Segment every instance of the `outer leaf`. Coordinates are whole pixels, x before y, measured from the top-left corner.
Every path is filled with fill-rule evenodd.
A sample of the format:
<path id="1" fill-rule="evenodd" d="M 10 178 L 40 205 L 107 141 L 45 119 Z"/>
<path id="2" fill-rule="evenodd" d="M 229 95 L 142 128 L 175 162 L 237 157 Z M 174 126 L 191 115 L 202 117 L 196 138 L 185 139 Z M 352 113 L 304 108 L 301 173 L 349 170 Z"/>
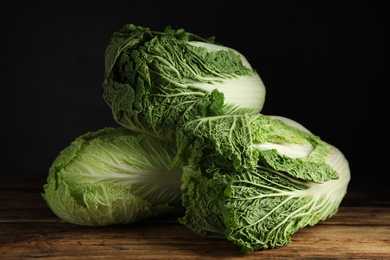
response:
<path id="1" fill-rule="evenodd" d="M 273 119 L 272 117 L 260 114 L 246 114 L 244 115 L 231 115 L 200 118 L 187 123 L 179 130 L 177 138 L 178 153 L 171 165 L 189 165 L 201 163 L 205 169 L 212 166 L 224 167 L 233 167 L 237 170 L 252 169 L 258 165 L 278 171 L 282 171 L 296 178 L 321 182 L 338 178 L 338 173 L 326 163 L 326 159 L 332 152 L 331 146 L 315 135 L 286 123 L 279 119 Z"/>

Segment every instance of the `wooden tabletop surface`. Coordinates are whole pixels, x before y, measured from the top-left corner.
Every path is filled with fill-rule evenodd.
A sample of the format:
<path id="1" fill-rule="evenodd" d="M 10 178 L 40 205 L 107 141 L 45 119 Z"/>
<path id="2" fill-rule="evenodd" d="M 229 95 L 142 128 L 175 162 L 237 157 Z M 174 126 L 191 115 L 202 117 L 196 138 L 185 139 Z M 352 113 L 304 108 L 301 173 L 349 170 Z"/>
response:
<path id="1" fill-rule="evenodd" d="M 305 259 L 390 259 L 390 197 L 387 191 L 379 196 L 370 197 L 358 190 L 350 190 L 344 199 L 338 212 L 335 216 L 312 227 L 306 227 L 296 232 L 293 236 L 290 244 L 281 248 L 257 251 L 249 254 L 241 255 L 239 248 L 228 241 L 212 239 L 198 236 L 184 226 L 178 223 L 175 217 L 125 225 L 105 227 L 90 227 L 80 226 L 64 222 L 52 213 L 41 196 L 42 186 L 46 181 L 46 176 L 42 175 L 25 176 L 21 175 L 12 177 L 0 177 L 0 259 L 119 259 Z"/>

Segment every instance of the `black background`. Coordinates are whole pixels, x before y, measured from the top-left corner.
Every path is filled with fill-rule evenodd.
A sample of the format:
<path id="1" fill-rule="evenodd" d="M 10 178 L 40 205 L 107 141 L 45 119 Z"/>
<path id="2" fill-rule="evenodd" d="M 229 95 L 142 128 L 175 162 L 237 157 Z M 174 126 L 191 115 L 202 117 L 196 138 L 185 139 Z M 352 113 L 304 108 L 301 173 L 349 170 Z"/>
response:
<path id="1" fill-rule="evenodd" d="M 255 6 L 244 1 L 226 1 L 213 5 L 208 2 L 192 1 L 179 4 L 145 1 L 59 1 L 53 1 L 45 4 L 34 1 L 5 2 L 1 10 L 9 17 L 2 16 L 1 122 L 2 140 L 2 174 L 8 175 L 27 174 L 46 174 L 52 162 L 61 150 L 81 134 L 108 126 L 116 126 L 109 109 L 102 97 L 102 84 L 104 69 L 104 52 L 112 33 L 126 24 L 130 23 L 162 31 L 168 25 L 175 29 L 181 28 L 204 37 L 215 36 L 217 41 L 235 49 L 244 54 L 263 79 L 267 89 L 266 103 L 262 113 L 286 116 L 299 122 L 326 141 L 338 147 L 347 158 L 350 164 L 352 179 L 350 185 L 364 192 L 367 185 L 380 189 L 387 186 L 385 179 L 389 174 L 387 150 L 389 139 L 385 124 L 389 117 L 388 96 L 385 92 L 389 82 L 381 79 L 383 65 L 380 61 L 384 54 L 380 46 L 388 30 L 383 30 L 383 7 L 372 1 L 361 3 L 344 1 L 258 1 Z"/>

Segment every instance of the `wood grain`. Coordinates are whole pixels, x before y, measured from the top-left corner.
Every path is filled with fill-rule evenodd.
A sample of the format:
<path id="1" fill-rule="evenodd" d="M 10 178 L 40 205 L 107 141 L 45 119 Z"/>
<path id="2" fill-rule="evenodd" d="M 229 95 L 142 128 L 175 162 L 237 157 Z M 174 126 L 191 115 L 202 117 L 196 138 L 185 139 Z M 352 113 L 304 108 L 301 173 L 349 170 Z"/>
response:
<path id="1" fill-rule="evenodd" d="M 177 222 L 175 217 L 145 221 L 127 225 L 104 227 L 90 227 L 80 226 L 64 222 L 52 213 L 41 197 L 42 186 L 45 181 L 44 176 L 37 176 L 9 177 L 0 179 L 0 259 L 117 259 L 253 259 L 390 259 L 390 208 L 388 204 L 389 198 L 383 197 L 370 203 L 369 199 L 365 198 L 362 205 L 356 202 L 362 195 L 356 196 L 352 193 L 345 201 L 335 216 L 312 227 L 303 228 L 293 235 L 292 243 L 284 247 L 275 249 L 257 251 L 250 254 L 241 254 L 239 248 L 228 241 L 201 237 Z"/>

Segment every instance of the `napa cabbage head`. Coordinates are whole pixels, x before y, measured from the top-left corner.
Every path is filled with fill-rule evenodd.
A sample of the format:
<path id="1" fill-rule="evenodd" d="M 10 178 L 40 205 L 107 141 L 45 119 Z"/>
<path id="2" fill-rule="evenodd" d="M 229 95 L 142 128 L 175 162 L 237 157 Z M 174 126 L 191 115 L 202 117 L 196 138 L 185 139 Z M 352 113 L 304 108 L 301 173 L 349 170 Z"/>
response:
<path id="1" fill-rule="evenodd" d="M 186 211 L 179 221 L 200 235 L 228 239 L 241 248 L 242 252 L 248 253 L 254 250 L 281 247 L 291 242 L 291 235 L 301 228 L 314 225 L 336 214 L 339 206 L 346 193 L 350 177 L 349 163 L 339 149 L 324 141 L 297 122 L 284 117 L 247 114 L 202 118 L 185 123 L 178 135 L 178 154 L 171 164 L 184 166 L 182 198 Z"/>
<path id="2" fill-rule="evenodd" d="M 50 208 L 59 218 L 74 224 L 89 226 L 101 226 L 132 223 L 143 219 L 177 214 L 182 212 L 180 188 L 181 184 L 182 168 L 176 168 L 169 169 L 168 165 L 175 154 L 176 148 L 172 144 L 144 135 L 135 133 L 121 127 L 109 127 L 93 132 L 89 132 L 77 138 L 56 157 L 49 170 L 49 174 L 42 195 Z"/>
<path id="3" fill-rule="evenodd" d="M 266 91 L 262 80 L 256 70 L 252 68 L 247 59 L 240 52 L 216 42 L 213 37 L 204 38 L 181 29 L 175 30 L 168 26 L 162 32 L 154 31 L 144 27 L 127 24 L 121 29 L 113 33 L 105 52 L 105 72 L 103 84 L 104 89 L 103 96 L 106 102 L 110 106 L 114 118 L 121 126 L 137 132 L 146 133 L 162 140 L 173 141 L 175 137 L 175 132 L 182 122 L 201 117 L 228 114 L 257 113 L 261 111 L 264 104 Z"/>

